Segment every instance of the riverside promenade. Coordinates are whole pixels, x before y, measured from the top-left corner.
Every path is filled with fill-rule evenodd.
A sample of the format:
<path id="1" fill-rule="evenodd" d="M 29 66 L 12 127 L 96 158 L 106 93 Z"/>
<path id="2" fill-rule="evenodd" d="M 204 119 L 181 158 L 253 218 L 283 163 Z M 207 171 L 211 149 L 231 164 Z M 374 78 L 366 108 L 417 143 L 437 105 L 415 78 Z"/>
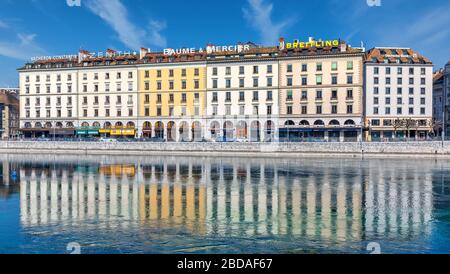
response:
<path id="1" fill-rule="evenodd" d="M 372 142 L 364 142 L 334 143 L 330 142 L 316 143 L 195 143 L 163 143 L 141 142 L 116 142 L 112 143 L 92 142 L 55 142 L 49 141 L 45 142 L 25 141 L 0 141 L 0 154 L 57 154 L 80 155 L 134 155 L 138 156 L 167 155 L 194 156 L 228 156 L 251 157 L 285 157 L 318 156 L 389 157 L 450 158 L 450 142 L 429 141 L 425 142 L 388 142 L 384 143 Z"/>

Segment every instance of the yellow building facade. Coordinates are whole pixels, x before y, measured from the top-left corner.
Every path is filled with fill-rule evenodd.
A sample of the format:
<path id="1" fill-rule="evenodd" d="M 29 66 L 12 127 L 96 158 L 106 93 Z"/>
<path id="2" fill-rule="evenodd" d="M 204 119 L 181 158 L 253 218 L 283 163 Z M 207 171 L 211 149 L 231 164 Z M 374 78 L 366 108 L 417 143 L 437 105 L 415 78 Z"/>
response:
<path id="1" fill-rule="evenodd" d="M 206 114 L 206 62 L 191 62 L 179 63 L 175 61 L 173 62 L 144 65 L 139 68 L 139 121 L 142 134 L 142 137 L 150 137 L 165 138 L 170 141 L 191 140 L 203 136 L 194 136 L 195 132 L 200 132 L 197 128 L 202 127 L 202 120 Z"/>

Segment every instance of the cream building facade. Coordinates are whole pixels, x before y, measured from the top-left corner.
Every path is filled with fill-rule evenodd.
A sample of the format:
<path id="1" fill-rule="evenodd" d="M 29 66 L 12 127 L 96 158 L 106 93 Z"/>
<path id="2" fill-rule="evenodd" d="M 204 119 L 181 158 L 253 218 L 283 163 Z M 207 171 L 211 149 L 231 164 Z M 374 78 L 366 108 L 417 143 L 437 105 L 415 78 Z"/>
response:
<path id="1" fill-rule="evenodd" d="M 279 103 L 278 92 L 279 70 L 277 57 L 278 53 L 277 48 L 259 48 L 255 47 L 244 53 L 238 54 L 217 53 L 208 56 L 207 71 L 207 112 L 209 128 L 207 134 L 208 138 L 214 140 L 219 139 L 228 140 L 271 141 L 275 140 L 276 127 L 278 122 L 278 115 Z"/>

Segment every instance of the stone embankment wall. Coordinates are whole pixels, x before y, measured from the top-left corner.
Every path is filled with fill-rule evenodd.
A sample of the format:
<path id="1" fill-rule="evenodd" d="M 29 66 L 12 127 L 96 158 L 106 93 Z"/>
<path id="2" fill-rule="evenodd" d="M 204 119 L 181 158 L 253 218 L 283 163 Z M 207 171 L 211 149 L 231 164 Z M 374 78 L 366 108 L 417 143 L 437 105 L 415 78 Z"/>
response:
<path id="1" fill-rule="evenodd" d="M 190 156 L 201 155 L 220 156 L 263 157 L 268 156 L 297 157 L 303 155 L 316 155 L 329 156 L 333 155 L 370 156 L 381 156 L 385 157 L 394 156 L 433 157 L 450 157 L 450 142 L 407 142 L 385 143 L 144 143 L 140 142 L 118 143 L 78 142 L 32 142 L 24 141 L 12 142 L 0 141 L 0 153 L 21 154 L 68 154 L 91 155 L 186 155 Z"/>

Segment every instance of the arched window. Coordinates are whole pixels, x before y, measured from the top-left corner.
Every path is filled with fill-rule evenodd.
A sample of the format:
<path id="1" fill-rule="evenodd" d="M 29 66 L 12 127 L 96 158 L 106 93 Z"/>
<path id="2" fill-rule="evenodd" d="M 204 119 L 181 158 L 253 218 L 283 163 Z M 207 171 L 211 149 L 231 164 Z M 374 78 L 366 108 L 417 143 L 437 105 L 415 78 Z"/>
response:
<path id="1" fill-rule="evenodd" d="M 331 120 L 333 121 L 330 121 L 329 125 L 332 126 L 339 126 L 340 125 L 339 121 L 335 120 Z"/>
<path id="2" fill-rule="evenodd" d="M 321 120 L 316 120 L 314 123 L 315 126 L 323 126 L 326 124 Z"/>
<path id="3" fill-rule="evenodd" d="M 347 120 L 347 122 L 346 120 L 344 124 L 347 126 L 354 126 L 355 124 L 356 123 L 352 120 Z"/>

